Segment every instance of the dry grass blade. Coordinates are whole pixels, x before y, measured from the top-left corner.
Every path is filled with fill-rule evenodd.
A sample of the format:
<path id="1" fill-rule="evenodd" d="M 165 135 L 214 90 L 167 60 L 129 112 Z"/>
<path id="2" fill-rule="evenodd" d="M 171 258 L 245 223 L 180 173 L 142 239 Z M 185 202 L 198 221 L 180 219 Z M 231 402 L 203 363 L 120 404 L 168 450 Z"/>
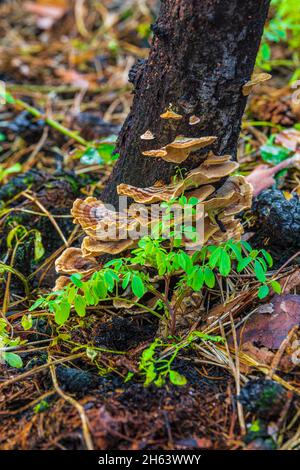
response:
<path id="1" fill-rule="evenodd" d="M 53 384 L 58 394 L 66 401 L 76 408 L 80 416 L 82 424 L 83 435 L 87 450 L 94 450 L 92 439 L 89 427 L 90 427 L 88 419 L 84 410 L 83 406 L 70 396 L 65 394 L 59 386 L 56 375 L 54 363 L 49 363 Z"/>

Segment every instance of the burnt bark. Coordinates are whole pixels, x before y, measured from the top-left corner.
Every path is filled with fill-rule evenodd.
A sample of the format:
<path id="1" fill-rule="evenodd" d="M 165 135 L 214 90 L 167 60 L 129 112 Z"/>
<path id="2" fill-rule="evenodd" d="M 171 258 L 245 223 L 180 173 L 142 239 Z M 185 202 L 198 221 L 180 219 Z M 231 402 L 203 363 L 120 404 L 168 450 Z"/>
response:
<path id="1" fill-rule="evenodd" d="M 247 100 L 242 93 L 242 87 L 251 77 L 270 1 L 266 0 L 163 0 L 158 19 L 152 27 L 154 37 L 148 60 L 137 64 L 130 77 L 130 81 L 134 83 L 134 91 L 135 95 L 132 107 L 120 133 L 117 146 L 120 156 L 109 182 L 103 193 L 102 198 L 105 202 L 117 203 L 116 187 L 120 182 L 142 187 L 152 185 L 158 180 L 168 182 L 176 170 L 176 165 L 142 155 L 143 151 L 162 147 L 179 135 L 198 137 L 209 135 L 217 136 L 218 140 L 210 147 L 191 154 L 182 166 L 188 169 L 198 166 L 209 148 L 218 154 L 230 154 L 236 159 L 237 145 L 241 121 Z M 160 119 L 160 115 L 169 107 L 184 117 L 180 121 Z M 149 128 L 156 138 L 149 141 L 141 140 L 140 136 Z M 200 122 L 193 126 L 189 125 L 189 118 L 192 114 L 200 117 Z"/>

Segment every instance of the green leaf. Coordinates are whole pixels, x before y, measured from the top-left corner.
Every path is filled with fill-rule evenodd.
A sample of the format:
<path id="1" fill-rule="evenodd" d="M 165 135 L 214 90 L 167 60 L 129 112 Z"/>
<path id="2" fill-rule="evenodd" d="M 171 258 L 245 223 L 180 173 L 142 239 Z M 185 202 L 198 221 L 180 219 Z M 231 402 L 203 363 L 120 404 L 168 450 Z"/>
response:
<path id="1" fill-rule="evenodd" d="M 84 297 L 80 295 L 77 295 L 74 300 L 74 307 L 76 312 L 80 317 L 84 317 L 86 313 L 86 301 Z"/>
<path id="2" fill-rule="evenodd" d="M 41 233 L 39 231 L 35 231 L 34 246 L 34 260 L 36 261 L 40 260 L 43 256 L 45 252 L 44 246 L 43 246 Z"/>
<path id="3" fill-rule="evenodd" d="M 45 400 L 43 400 L 36 405 L 35 405 L 33 409 L 34 413 L 41 413 L 45 411 L 49 408 L 49 405 L 47 401 Z"/>
<path id="4" fill-rule="evenodd" d="M 158 387 L 162 387 L 165 383 L 165 379 L 161 373 L 156 380 L 155 379 L 154 384 Z"/>
<path id="5" fill-rule="evenodd" d="M 223 249 L 221 253 L 219 265 L 219 271 L 222 276 L 228 276 L 229 273 L 231 269 L 231 261 L 230 257 L 227 252 Z"/>
<path id="6" fill-rule="evenodd" d="M 20 172 L 21 170 L 22 172 L 22 165 L 19 163 L 17 163 L 13 165 L 8 168 L 5 169 L 5 173 L 6 175 Z"/>
<path id="7" fill-rule="evenodd" d="M 124 383 L 126 383 L 130 381 L 134 376 L 134 373 L 130 371 L 129 370 L 124 380 Z"/>
<path id="8" fill-rule="evenodd" d="M 170 381 L 175 385 L 182 386 L 186 384 L 187 383 L 187 379 L 182 375 L 176 371 L 172 370 L 170 370 L 169 375 Z"/>
<path id="9" fill-rule="evenodd" d="M 209 265 L 212 269 L 215 268 L 218 263 L 221 256 L 223 249 L 222 247 L 217 247 L 212 253 L 209 259 Z"/>
<path id="10" fill-rule="evenodd" d="M 138 275 L 134 274 L 132 277 L 131 284 L 132 291 L 136 297 L 137 296 L 139 298 L 143 296 L 146 291 L 144 284 L 142 280 Z"/>
<path id="11" fill-rule="evenodd" d="M 70 279 L 75 286 L 79 288 L 81 288 L 83 284 L 82 280 L 81 282 L 82 276 L 82 275 L 78 273 L 77 273 L 70 275 Z"/>
<path id="12" fill-rule="evenodd" d="M 23 362 L 20 356 L 16 354 L 9 352 L 5 352 L 3 355 L 4 360 L 9 364 L 9 366 L 16 368 L 22 368 L 23 366 Z"/>
<path id="13" fill-rule="evenodd" d="M 18 240 L 24 236 L 27 232 L 25 228 L 23 226 L 19 225 L 17 225 L 17 226 L 11 229 L 8 234 L 7 237 L 6 241 L 7 245 L 8 248 L 12 248 L 14 239 L 15 237 L 17 241 Z"/>
<path id="14" fill-rule="evenodd" d="M 77 289 L 75 285 L 71 285 L 68 289 L 70 289 L 67 292 L 67 300 L 70 305 L 72 305 L 74 301 L 75 297 L 77 294 Z"/>
<path id="15" fill-rule="evenodd" d="M 259 261 L 263 268 L 264 272 L 267 272 L 268 268 L 267 264 L 264 258 L 262 257 L 257 257 L 258 262 Z"/>
<path id="16" fill-rule="evenodd" d="M 95 349 L 91 348 L 87 347 L 89 348 L 86 348 L 86 353 L 87 357 L 93 361 L 96 357 L 97 357 L 98 353 Z"/>
<path id="17" fill-rule="evenodd" d="M 204 279 L 205 283 L 209 288 L 213 288 L 215 285 L 215 276 L 213 272 L 210 268 L 206 267 L 204 271 Z"/>
<path id="18" fill-rule="evenodd" d="M 122 288 L 124 291 L 127 287 L 130 281 L 131 277 L 131 272 L 128 272 L 124 277 L 122 283 Z"/>
<path id="19" fill-rule="evenodd" d="M 82 289 L 84 291 L 84 295 L 86 303 L 86 305 L 95 305 L 96 298 L 95 297 L 93 294 L 93 285 L 89 284 L 91 283 L 85 283 Z M 98 299 L 98 296 L 97 297 Z"/>
<path id="20" fill-rule="evenodd" d="M 276 165 L 281 162 L 287 159 L 291 153 L 290 150 L 284 148 L 276 145 L 271 144 L 267 144 L 260 147 L 261 155 L 263 160 L 274 165 Z"/>
<path id="21" fill-rule="evenodd" d="M 215 336 L 209 335 L 200 331 L 196 330 L 195 330 L 189 335 L 189 339 L 194 340 L 196 336 L 196 338 L 199 338 L 205 341 L 222 342 L 226 341 L 225 340 L 223 337 L 219 336 Z"/>
<path id="22" fill-rule="evenodd" d="M 257 278 L 260 282 L 264 282 L 266 281 L 266 277 L 265 272 L 259 260 L 255 260 L 254 265 L 254 271 Z"/>
<path id="23" fill-rule="evenodd" d="M 154 347 L 151 347 L 150 345 L 150 347 L 144 350 L 142 354 L 142 363 L 149 361 L 153 356 L 155 352 L 155 351 Z"/>
<path id="24" fill-rule="evenodd" d="M 182 251 L 178 256 L 178 262 L 180 267 L 188 274 L 190 274 L 193 268 L 193 264 L 191 259 L 186 253 Z"/>
<path id="25" fill-rule="evenodd" d="M 103 279 L 98 279 L 93 282 L 93 288 L 99 299 L 105 299 L 107 296 L 107 287 Z"/>
<path id="26" fill-rule="evenodd" d="M 266 250 L 262 249 L 261 252 L 265 258 L 270 268 L 271 267 L 273 266 L 273 259 L 272 257 Z"/>
<path id="27" fill-rule="evenodd" d="M 28 315 L 23 315 L 22 318 L 21 323 L 24 330 L 26 331 L 31 329 L 33 324 L 32 317 L 30 314 Z"/>
<path id="28" fill-rule="evenodd" d="M 259 252 L 259 250 L 256 250 L 254 249 L 250 251 L 249 256 L 253 259 L 255 259 L 257 256 Z"/>
<path id="29" fill-rule="evenodd" d="M 173 246 L 176 248 L 180 247 L 180 246 L 182 242 L 182 238 L 174 238 L 173 241 Z"/>
<path id="30" fill-rule="evenodd" d="M 204 280 L 204 274 L 201 268 L 196 270 L 195 270 L 193 274 L 192 275 L 192 287 L 195 292 L 200 291 L 203 286 Z"/>
<path id="31" fill-rule="evenodd" d="M 259 300 L 260 299 L 262 299 L 266 297 L 269 293 L 269 287 L 267 285 L 263 285 L 259 288 L 258 293 Z"/>
<path id="32" fill-rule="evenodd" d="M 156 261 L 158 269 L 158 274 L 162 276 L 163 275 L 165 274 L 167 267 L 166 262 L 166 258 L 165 254 L 160 251 L 157 251 L 156 256 Z"/>
<path id="33" fill-rule="evenodd" d="M 37 299 L 29 309 L 29 311 L 32 311 L 36 309 L 40 306 L 43 305 L 46 300 L 44 299 L 46 298 L 41 297 Z"/>
<path id="34" fill-rule="evenodd" d="M 190 197 L 188 200 L 188 204 L 193 205 L 197 205 L 199 203 L 199 199 L 196 197 Z"/>
<path id="35" fill-rule="evenodd" d="M 115 284 L 115 280 L 114 273 L 110 270 L 106 270 L 104 274 L 104 279 L 108 288 L 108 290 L 111 292 L 114 288 Z"/>
<path id="36" fill-rule="evenodd" d="M 102 164 L 104 163 L 104 159 L 100 156 L 99 152 L 96 148 L 92 147 L 88 147 L 82 155 L 80 159 L 80 162 L 83 164 L 89 165 Z"/>
<path id="37" fill-rule="evenodd" d="M 282 290 L 281 286 L 279 282 L 274 280 L 275 281 L 271 281 L 271 286 L 275 293 L 280 294 Z"/>
<path id="38" fill-rule="evenodd" d="M 253 261 L 251 257 L 246 257 L 239 261 L 237 267 L 237 271 L 240 272 L 243 270 Z"/>
<path id="39" fill-rule="evenodd" d="M 271 50 L 270 46 L 266 43 L 263 43 L 261 47 L 261 52 L 263 60 L 267 62 L 270 60 L 271 56 Z"/>
<path id="40" fill-rule="evenodd" d="M 105 263 L 104 267 L 108 267 L 113 266 L 116 271 L 119 271 L 123 264 L 123 260 L 121 259 L 114 259 L 110 261 L 106 263 Z"/>
<path id="41" fill-rule="evenodd" d="M 241 247 L 240 243 L 237 243 L 232 240 L 231 239 L 228 243 L 228 244 L 235 256 L 238 261 L 242 260 L 242 256 Z"/>
<path id="42" fill-rule="evenodd" d="M 105 142 L 99 144 L 99 145 L 97 149 L 100 156 L 106 163 L 110 163 L 115 160 L 119 157 L 118 153 L 114 153 L 116 145 L 115 144 L 116 136 L 112 136 L 105 138 Z M 111 142 L 108 141 L 111 140 Z"/>
<path id="43" fill-rule="evenodd" d="M 252 248 L 250 244 L 249 243 L 249 242 L 243 240 L 240 242 L 243 247 L 249 252 L 253 249 Z"/>
<path id="44" fill-rule="evenodd" d="M 146 371 L 146 378 L 144 384 L 145 388 L 147 386 L 154 381 L 157 375 L 156 371 L 155 373 L 155 368 L 154 364 L 150 364 Z"/>
<path id="45" fill-rule="evenodd" d="M 55 320 L 58 325 L 62 325 L 63 324 L 68 320 L 70 313 L 70 308 L 71 310 L 70 304 L 66 301 L 64 301 L 59 304 L 54 304 L 55 316 Z"/>

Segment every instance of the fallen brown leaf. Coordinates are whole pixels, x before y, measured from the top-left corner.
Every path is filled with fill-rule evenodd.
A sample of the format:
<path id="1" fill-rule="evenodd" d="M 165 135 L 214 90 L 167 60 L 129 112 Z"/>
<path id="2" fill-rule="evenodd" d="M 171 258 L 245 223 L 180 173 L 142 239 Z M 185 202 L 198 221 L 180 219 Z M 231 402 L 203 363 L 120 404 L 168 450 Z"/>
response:
<path id="1" fill-rule="evenodd" d="M 67 11 L 67 2 L 55 2 L 50 0 L 46 2 L 34 2 L 26 1 L 24 4 L 24 10 L 25 12 L 37 15 L 37 26 L 42 29 L 50 29 L 55 23 L 57 21 L 62 18 Z"/>
<path id="2" fill-rule="evenodd" d="M 276 144 L 280 144 L 282 146 L 294 152 L 296 152 L 300 147 L 300 131 L 297 130 L 293 128 L 289 128 L 291 129 L 286 129 L 281 132 L 277 135 L 275 140 Z"/>
<path id="3" fill-rule="evenodd" d="M 242 337 L 242 343 L 250 342 L 259 347 L 266 347 L 270 349 L 278 349 L 290 330 L 296 325 L 300 325 L 300 296 L 288 294 L 286 295 L 275 295 L 267 306 L 272 308 L 273 313 L 263 313 L 257 312 L 252 315 L 247 322 L 245 327 L 238 331 L 238 338 Z"/>

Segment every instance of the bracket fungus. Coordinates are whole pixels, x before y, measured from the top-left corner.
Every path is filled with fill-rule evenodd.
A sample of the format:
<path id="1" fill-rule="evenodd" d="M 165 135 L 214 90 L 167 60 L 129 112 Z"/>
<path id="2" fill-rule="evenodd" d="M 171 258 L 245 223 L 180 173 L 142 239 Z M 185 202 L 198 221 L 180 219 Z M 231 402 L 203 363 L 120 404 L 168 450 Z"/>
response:
<path id="1" fill-rule="evenodd" d="M 151 131 L 149 130 L 147 130 L 147 131 L 139 137 L 143 140 L 151 140 L 155 139 L 155 137 Z"/>
<path id="2" fill-rule="evenodd" d="M 188 173 L 185 179 L 185 183 L 186 187 L 192 186 L 196 186 L 206 184 L 210 184 L 219 181 L 224 177 L 227 176 L 239 167 L 239 163 L 229 160 L 225 161 L 219 164 L 212 165 L 207 163 L 206 159 L 201 165 Z"/>
<path id="3" fill-rule="evenodd" d="M 104 203 L 93 197 L 89 197 L 84 200 L 79 199 L 75 200 L 71 212 L 74 218 L 74 222 L 80 225 L 87 235 L 96 240 L 111 240 L 118 240 L 120 237 L 120 233 L 128 234 L 132 231 L 137 229 L 139 223 L 136 219 L 128 217 L 127 213 L 121 213 L 108 209 Z"/>
<path id="4" fill-rule="evenodd" d="M 194 125 L 198 124 L 200 122 L 200 118 L 198 116 L 194 115 L 192 115 L 191 117 L 190 115 L 189 121 L 189 125 L 193 126 Z"/>
<path id="5" fill-rule="evenodd" d="M 206 136 L 198 138 L 192 138 L 188 137 L 178 136 L 174 141 L 168 144 L 160 149 L 155 150 L 151 150 L 142 152 L 143 155 L 152 157 L 161 158 L 167 162 L 176 163 L 181 163 L 186 160 L 191 153 L 212 144 L 217 138 L 213 136 Z"/>
<path id="6" fill-rule="evenodd" d="M 82 274 L 92 274 L 98 267 L 99 269 L 99 264 L 94 257 L 90 256 L 89 257 L 83 256 L 81 249 L 79 248 L 70 247 L 65 250 L 60 257 L 56 259 L 55 264 L 56 271 L 60 273 L 69 274 L 81 273 Z"/>
<path id="7" fill-rule="evenodd" d="M 216 189 L 212 183 L 217 183 L 221 182 L 223 178 L 229 175 L 239 166 L 237 162 L 232 161 L 230 155 L 219 156 L 215 155 L 211 152 L 203 163 L 198 167 L 187 173 L 185 178 L 177 182 L 167 185 L 160 183 L 148 188 L 140 188 L 124 184 L 119 185 L 117 189 L 118 194 L 129 196 L 139 203 L 149 204 L 162 201 L 169 201 L 185 192 L 187 198 L 191 197 L 195 197 L 203 204 L 205 217 L 204 222 L 205 242 L 218 239 L 218 241 L 228 239 L 232 235 L 239 237 L 243 231 L 239 221 L 233 218 L 234 215 L 251 206 L 252 196 L 252 189 L 244 177 L 239 175 L 229 177 L 222 186 Z"/>
<path id="8" fill-rule="evenodd" d="M 121 183 L 117 188 L 118 194 L 130 197 L 135 201 L 127 210 L 119 213 L 110 209 L 102 202 L 93 197 L 89 197 L 84 200 L 76 199 L 71 212 L 74 217 L 74 222 L 80 224 L 86 235 L 82 242 L 81 248 L 67 248 L 56 262 L 56 270 L 61 273 L 66 274 L 80 273 L 89 275 L 99 268 L 98 257 L 104 254 L 116 255 L 136 246 L 138 239 L 144 235 L 142 228 L 147 227 L 160 217 L 151 206 L 151 219 L 147 206 L 139 207 L 139 203 L 150 204 L 158 202 L 169 201 L 185 193 L 187 198 L 196 197 L 199 202 L 198 211 L 191 216 L 192 224 L 200 218 L 204 223 L 204 243 L 221 242 L 231 237 L 239 238 L 243 230 L 239 220 L 234 218 L 235 214 L 251 206 L 252 188 L 243 176 L 231 176 L 221 185 L 223 178 L 229 175 L 240 166 L 227 155 L 219 156 L 209 152 L 204 161 L 196 168 L 186 173 L 185 177 L 168 184 L 158 182 L 152 187 L 141 188 Z M 176 151 L 190 151 L 213 142 L 216 137 L 203 137 L 199 139 L 191 139 L 183 138 L 177 139 L 171 144 L 165 147 L 165 152 Z M 176 222 L 176 216 L 170 225 Z M 64 285 L 63 278 L 59 284 Z M 214 183 L 218 185 L 216 190 Z"/>
<path id="9" fill-rule="evenodd" d="M 177 184 L 176 183 L 167 185 L 159 184 L 149 187 L 145 188 L 141 188 L 129 185 L 123 183 L 117 186 L 117 190 L 118 194 L 127 196 L 132 198 L 135 202 L 139 203 L 150 204 L 164 201 L 168 201 L 180 195 L 184 190 L 184 182 L 182 181 Z"/>
<path id="10" fill-rule="evenodd" d="M 207 164 L 207 160 L 206 160 L 198 167 L 188 172 L 185 178 L 177 182 L 166 185 L 159 183 L 153 186 L 145 188 L 141 188 L 129 185 L 123 183 L 117 186 L 117 190 L 118 194 L 133 198 L 135 202 L 148 204 L 163 201 L 169 201 L 174 198 L 179 196 L 186 190 L 202 185 L 210 184 L 218 181 L 227 176 L 233 171 L 239 167 L 238 163 L 231 161 L 229 156 L 219 157 L 225 161 L 214 165 Z M 208 155 L 208 160 L 212 159 L 212 155 Z M 211 192 L 211 187 L 208 191 Z"/>
<path id="11" fill-rule="evenodd" d="M 201 187 L 188 191 L 186 194 L 187 198 L 195 197 L 196 198 L 201 202 L 203 201 L 213 193 L 215 192 L 215 187 L 212 185 L 206 185 L 202 186 L 199 186 Z"/>
<path id="12" fill-rule="evenodd" d="M 54 288 L 52 289 L 53 291 L 54 292 L 62 290 L 62 289 L 70 283 L 70 278 L 66 276 L 62 275 L 56 279 Z"/>
<path id="13" fill-rule="evenodd" d="M 242 92 L 244 96 L 248 96 L 251 92 L 254 86 L 255 86 L 268 80 L 272 78 L 272 77 L 270 74 L 266 73 L 262 73 L 258 74 L 254 74 L 249 81 L 244 84 L 242 88 Z"/>
<path id="14" fill-rule="evenodd" d="M 160 117 L 163 119 L 167 119 L 180 120 L 184 117 L 183 116 L 175 112 L 170 109 L 169 109 L 160 115 Z"/>
<path id="15" fill-rule="evenodd" d="M 224 228 L 222 231 L 220 228 L 213 233 L 211 238 L 211 242 L 216 242 L 221 243 L 230 239 L 239 239 L 241 236 L 243 232 L 243 228 L 240 222 L 232 217 L 232 218 L 225 220 L 222 221 Z"/>
<path id="16" fill-rule="evenodd" d="M 87 236 L 83 239 L 81 247 L 82 252 L 83 256 L 99 256 L 103 254 L 111 254 L 113 255 L 118 254 L 128 249 L 133 247 L 136 243 L 136 241 L 131 239 L 125 239 L 113 241 L 102 241 L 93 239 Z"/>
<path id="17" fill-rule="evenodd" d="M 213 210 L 214 211 L 223 211 L 225 208 L 224 215 L 232 215 L 237 214 L 243 210 L 251 206 L 252 194 L 252 189 L 243 176 L 233 176 L 228 178 L 222 186 L 217 190 L 216 190 L 211 199 L 204 201 L 205 210 L 208 212 Z"/>
<path id="18" fill-rule="evenodd" d="M 205 161 L 206 165 L 215 165 L 226 162 L 231 160 L 231 156 L 229 155 L 216 155 L 211 151 L 210 151 Z"/>

